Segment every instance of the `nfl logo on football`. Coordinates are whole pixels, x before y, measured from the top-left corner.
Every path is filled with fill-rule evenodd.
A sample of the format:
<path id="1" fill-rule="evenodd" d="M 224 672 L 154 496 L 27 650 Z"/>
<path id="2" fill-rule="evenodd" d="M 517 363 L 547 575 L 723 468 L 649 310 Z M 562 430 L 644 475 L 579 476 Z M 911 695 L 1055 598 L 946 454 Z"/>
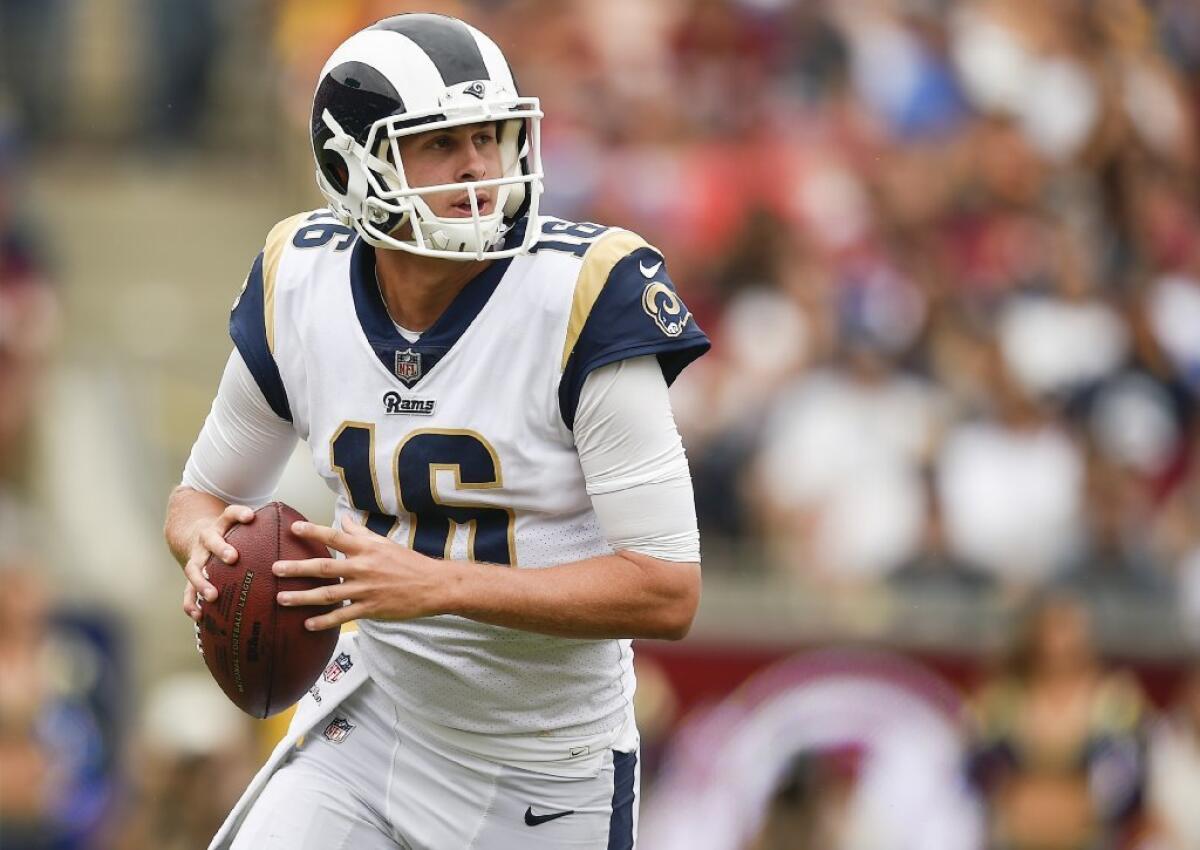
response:
<path id="1" fill-rule="evenodd" d="M 339 744 L 343 743 L 355 727 L 355 726 L 342 717 L 335 717 L 327 726 L 324 731 L 323 736 L 332 743 Z"/>
<path id="2" fill-rule="evenodd" d="M 343 673 L 351 669 L 353 663 L 348 653 L 340 653 L 326 668 L 323 674 L 323 679 L 327 682 L 335 682 L 341 677 Z"/>
<path id="3" fill-rule="evenodd" d="M 411 384 L 420 378 L 422 373 L 421 354 L 414 352 L 411 348 L 402 352 L 397 351 L 395 355 L 395 375 L 406 384 Z"/>

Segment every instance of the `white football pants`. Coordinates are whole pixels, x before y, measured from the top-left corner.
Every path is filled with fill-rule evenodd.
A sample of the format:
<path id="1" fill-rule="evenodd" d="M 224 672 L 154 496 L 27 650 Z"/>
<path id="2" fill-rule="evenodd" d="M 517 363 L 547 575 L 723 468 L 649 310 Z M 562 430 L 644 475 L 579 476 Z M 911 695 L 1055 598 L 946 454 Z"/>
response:
<path id="1" fill-rule="evenodd" d="M 562 848 L 597 850 L 633 850 L 639 777 L 636 753 L 606 752 L 598 774 L 582 777 L 554 776 L 492 762 L 407 732 L 397 707 L 370 679 L 306 736 L 305 742 L 271 778 L 235 836 L 232 850 L 547 850 Z"/>

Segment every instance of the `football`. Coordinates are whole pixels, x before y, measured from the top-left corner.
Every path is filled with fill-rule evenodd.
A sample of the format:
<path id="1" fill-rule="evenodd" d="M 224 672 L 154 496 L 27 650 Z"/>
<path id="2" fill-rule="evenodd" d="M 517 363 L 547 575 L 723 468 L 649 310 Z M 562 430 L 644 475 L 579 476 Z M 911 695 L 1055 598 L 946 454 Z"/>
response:
<path id="1" fill-rule="evenodd" d="M 321 674 L 333 652 L 339 633 L 338 629 L 307 631 L 304 620 L 332 610 L 334 606 L 279 607 L 275 594 L 283 590 L 307 590 L 336 580 L 316 578 L 277 577 L 271 572 L 274 561 L 330 557 L 324 545 L 297 537 L 291 530 L 292 523 L 305 518 L 293 508 L 276 501 L 256 510 L 253 521 L 233 526 L 224 538 L 240 553 L 235 563 L 229 565 L 213 555 L 205 565 L 209 579 L 219 592 L 216 601 L 203 603 L 201 620 L 197 625 L 198 643 L 208 670 L 229 699 L 242 710 L 257 718 L 266 718 L 295 704 Z"/>

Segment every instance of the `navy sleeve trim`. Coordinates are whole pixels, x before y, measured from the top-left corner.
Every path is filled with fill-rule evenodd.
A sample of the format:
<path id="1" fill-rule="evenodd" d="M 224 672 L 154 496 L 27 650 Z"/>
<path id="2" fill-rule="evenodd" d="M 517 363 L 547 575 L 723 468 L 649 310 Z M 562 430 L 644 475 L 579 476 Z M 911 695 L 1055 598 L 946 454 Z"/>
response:
<path id="1" fill-rule="evenodd" d="M 562 418 L 568 428 L 573 428 L 580 394 L 587 376 L 596 369 L 619 361 L 652 354 L 656 355 L 668 385 L 693 361 L 705 353 L 712 345 L 675 291 L 673 284 L 662 267 L 662 256 L 647 246 L 635 250 L 614 266 L 589 313 L 564 369 L 559 386 L 559 405 Z"/>
<path id="2" fill-rule="evenodd" d="M 263 256 L 261 252 L 254 262 L 242 292 L 235 303 L 230 318 L 229 326 L 230 336 L 271 408 L 282 420 L 292 422 L 292 415 L 284 386 L 268 340 L 268 324 L 264 303 Z"/>

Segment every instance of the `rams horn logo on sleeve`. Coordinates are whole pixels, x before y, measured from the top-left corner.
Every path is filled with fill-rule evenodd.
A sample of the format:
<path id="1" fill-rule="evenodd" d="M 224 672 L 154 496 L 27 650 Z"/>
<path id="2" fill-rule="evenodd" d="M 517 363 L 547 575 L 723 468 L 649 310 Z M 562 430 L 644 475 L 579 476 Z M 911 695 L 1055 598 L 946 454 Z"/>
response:
<path id="1" fill-rule="evenodd" d="M 653 318 L 663 333 L 670 337 L 677 337 L 683 332 L 691 318 L 691 313 L 687 310 L 677 295 L 664 283 L 652 280 L 645 288 L 642 299 L 643 308 L 647 314 Z"/>

